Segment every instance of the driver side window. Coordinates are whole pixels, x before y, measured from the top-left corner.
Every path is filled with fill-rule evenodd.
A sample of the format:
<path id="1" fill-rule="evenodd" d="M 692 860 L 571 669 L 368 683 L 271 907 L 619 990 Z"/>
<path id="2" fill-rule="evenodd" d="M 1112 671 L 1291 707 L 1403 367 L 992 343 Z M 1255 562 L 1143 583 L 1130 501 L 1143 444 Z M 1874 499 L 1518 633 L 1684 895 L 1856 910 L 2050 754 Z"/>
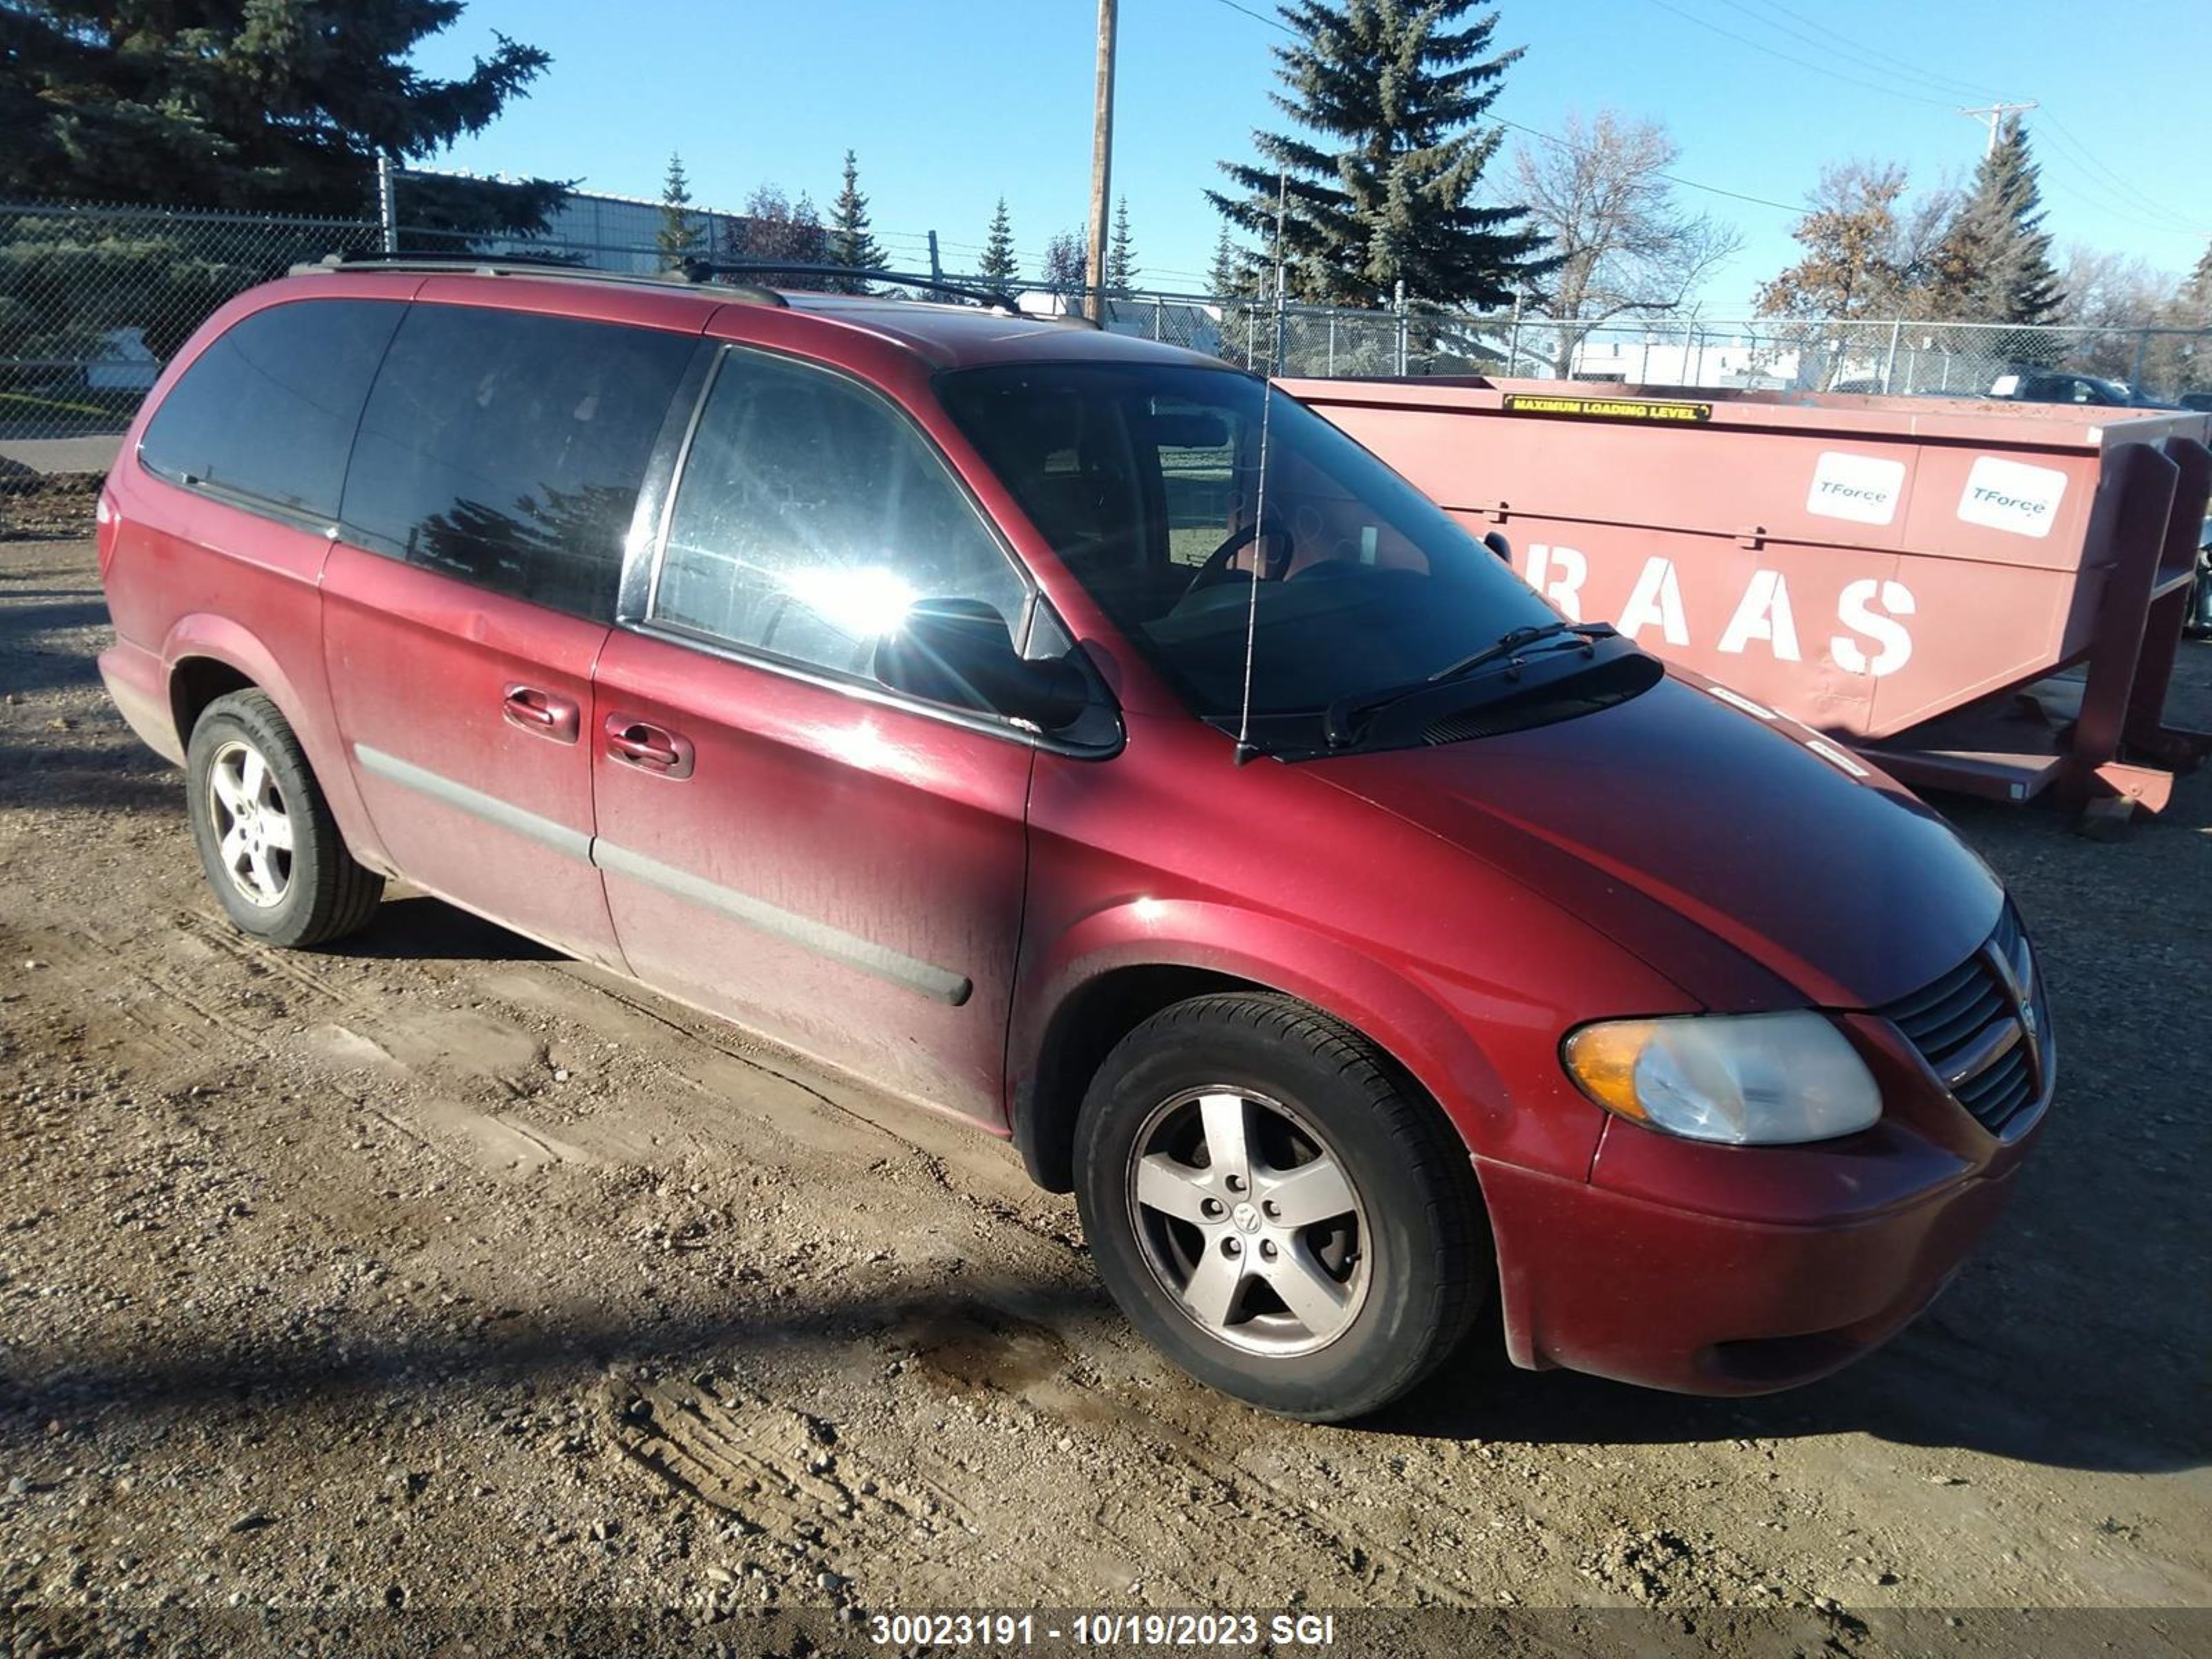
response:
<path id="1" fill-rule="evenodd" d="M 839 374 L 763 354 L 731 350 L 720 363 L 684 465 L 649 611 L 651 618 L 817 668 L 872 679 L 876 644 L 919 599 L 981 600 L 1018 629 L 1028 590 L 1005 553 L 927 440 L 887 401 Z"/>

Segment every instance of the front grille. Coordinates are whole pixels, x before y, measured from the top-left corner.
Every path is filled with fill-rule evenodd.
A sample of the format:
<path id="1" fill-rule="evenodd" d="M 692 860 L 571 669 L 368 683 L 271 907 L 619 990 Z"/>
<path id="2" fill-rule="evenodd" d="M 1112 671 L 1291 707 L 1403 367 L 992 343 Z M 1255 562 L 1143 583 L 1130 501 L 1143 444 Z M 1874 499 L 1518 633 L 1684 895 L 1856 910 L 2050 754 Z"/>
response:
<path id="1" fill-rule="evenodd" d="M 1952 1094 L 1985 1129 L 2000 1134 L 2033 1109 L 2046 1092 L 2050 1053 L 2047 1005 L 2030 948 L 2016 916 L 2008 905 L 1991 938 L 1971 957 L 1924 988 L 1878 1011 L 1895 1024 Z"/>

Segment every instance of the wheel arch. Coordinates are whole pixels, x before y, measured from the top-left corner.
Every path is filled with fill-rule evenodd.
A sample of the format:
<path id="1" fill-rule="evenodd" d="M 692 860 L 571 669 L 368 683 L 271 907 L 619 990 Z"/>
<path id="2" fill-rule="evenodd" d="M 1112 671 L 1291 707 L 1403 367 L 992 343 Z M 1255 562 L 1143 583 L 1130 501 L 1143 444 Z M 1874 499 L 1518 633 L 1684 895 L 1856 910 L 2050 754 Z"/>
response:
<path id="1" fill-rule="evenodd" d="M 1048 1191 L 1072 1191 L 1076 1121 L 1091 1079 L 1112 1048 L 1146 1018 L 1176 1002 L 1212 992 L 1241 991 L 1284 994 L 1351 1030 L 1376 1048 L 1409 1086 L 1427 1100 L 1472 1149 L 1486 1116 L 1504 1106 L 1503 1082 L 1464 1027 L 1404 978 L 1373 959 L 1294 923 L 1209 906 L 1168 907 L 1149 901 L 1149 915 L 1124 918 L 1119 908 L 1091 916 L 1075 931 L 1088 936 L 1048 963 L 1031 964 L 1024 976 L 1043 988 L 1017 1012 L 1010 1109 L 1012 1136 L 1031 1177 Z M 1159 925 L 1169 908 L 1186 912 L 1183 921 L 1212 925 L 1164 939 Z M 1127 921 L 1141 930 L 1136 936 L 1102 939 Z"/>
<path id="2" fill-rule="evenodd" d="M 272 701 L 294 732 L 347 846 L 357 859 L 386 874 L 391 873 L 356 786 L 328 702 L 317 639 L 313 641 L 313 684 L 302 688 L 262 640 L 239 622 L 201 611 L 181 617 L 167 634 L 160 653 L 166 666 L 170 716 L 175 721 L 179 752 L 188 749 L 193 727 L 209 706 L 223 696 L 246 690 L 259 691 Z"/>
<path id="3" fill-rule="evenodd" d="M 191 733 L 206 708 L 221 696 L 258 688 L 256 682 L 234 663 L 216 656 L 196 654 L 183 657 L 170 665 L 168 691 L 171 713 L 180 746 L 187 745 Z"/>
<path id="4" fill-rule="evenodd" d="M 1272 988 L 1236 975 L 1181 963 L 1160 962 L 1110 968 L 1074 988 L 1055 1007 L 1041 1038 L 1034 1061 L 1017 1088 L 1012 1135 L 1030 1176 L 1048 1192 L 1069 1193 L 1074 1187 L 1073 1152 L 1078 1115 L 1088 1083 L 1115 1045 L 1145 1020 L 1170 1006 L 1193 997 L 1221 991 L 1264 991 Z"/>

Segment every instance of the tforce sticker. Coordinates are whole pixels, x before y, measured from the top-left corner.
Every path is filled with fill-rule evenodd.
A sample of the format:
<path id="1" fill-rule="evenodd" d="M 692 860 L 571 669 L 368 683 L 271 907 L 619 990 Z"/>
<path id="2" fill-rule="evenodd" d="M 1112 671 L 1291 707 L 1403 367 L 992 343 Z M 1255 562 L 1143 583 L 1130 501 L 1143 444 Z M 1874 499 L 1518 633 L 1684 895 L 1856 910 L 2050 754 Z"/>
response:
<path id="1" fill-rule="evenodd" d="M 1872 525 L 1887 525 L 1893 521 L 1906 471 L 1904 462 L 1841 452 L 1823 452 L 1819 457 L 1807 501 L 1807 511 L 1815 514 Z"/>
<path id="2" fill-rule="evenodd" d="M 1960 500 L 1957 515 L 1963 521 L 2031 538 L 2044 538 L 2051 533 L 2068 479 L 2063 471 L 1984 456 L 1974 462 Z"/>

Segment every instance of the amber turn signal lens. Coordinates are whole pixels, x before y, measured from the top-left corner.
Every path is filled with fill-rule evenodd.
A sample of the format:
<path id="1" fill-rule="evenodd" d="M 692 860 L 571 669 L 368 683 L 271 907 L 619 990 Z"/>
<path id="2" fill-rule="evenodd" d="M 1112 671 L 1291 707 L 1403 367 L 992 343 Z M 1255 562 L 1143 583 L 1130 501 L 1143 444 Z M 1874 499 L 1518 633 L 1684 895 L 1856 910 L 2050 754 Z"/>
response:
<path id="1" fill-rule="evenodd" d="M 1649 1113 L 1638 1098 L 1634 1076 L 1635 1066 L 1653 1031 L 1650 1021 L 1622 1021 L 1586 1027 L 1574 1034 L 1565 1044 L 1565 1057 L 1568 1069 L 1580 1086 L 1599 1103 L 1619 1115 L 1636 1121 L 1649 1122 Z"/>

